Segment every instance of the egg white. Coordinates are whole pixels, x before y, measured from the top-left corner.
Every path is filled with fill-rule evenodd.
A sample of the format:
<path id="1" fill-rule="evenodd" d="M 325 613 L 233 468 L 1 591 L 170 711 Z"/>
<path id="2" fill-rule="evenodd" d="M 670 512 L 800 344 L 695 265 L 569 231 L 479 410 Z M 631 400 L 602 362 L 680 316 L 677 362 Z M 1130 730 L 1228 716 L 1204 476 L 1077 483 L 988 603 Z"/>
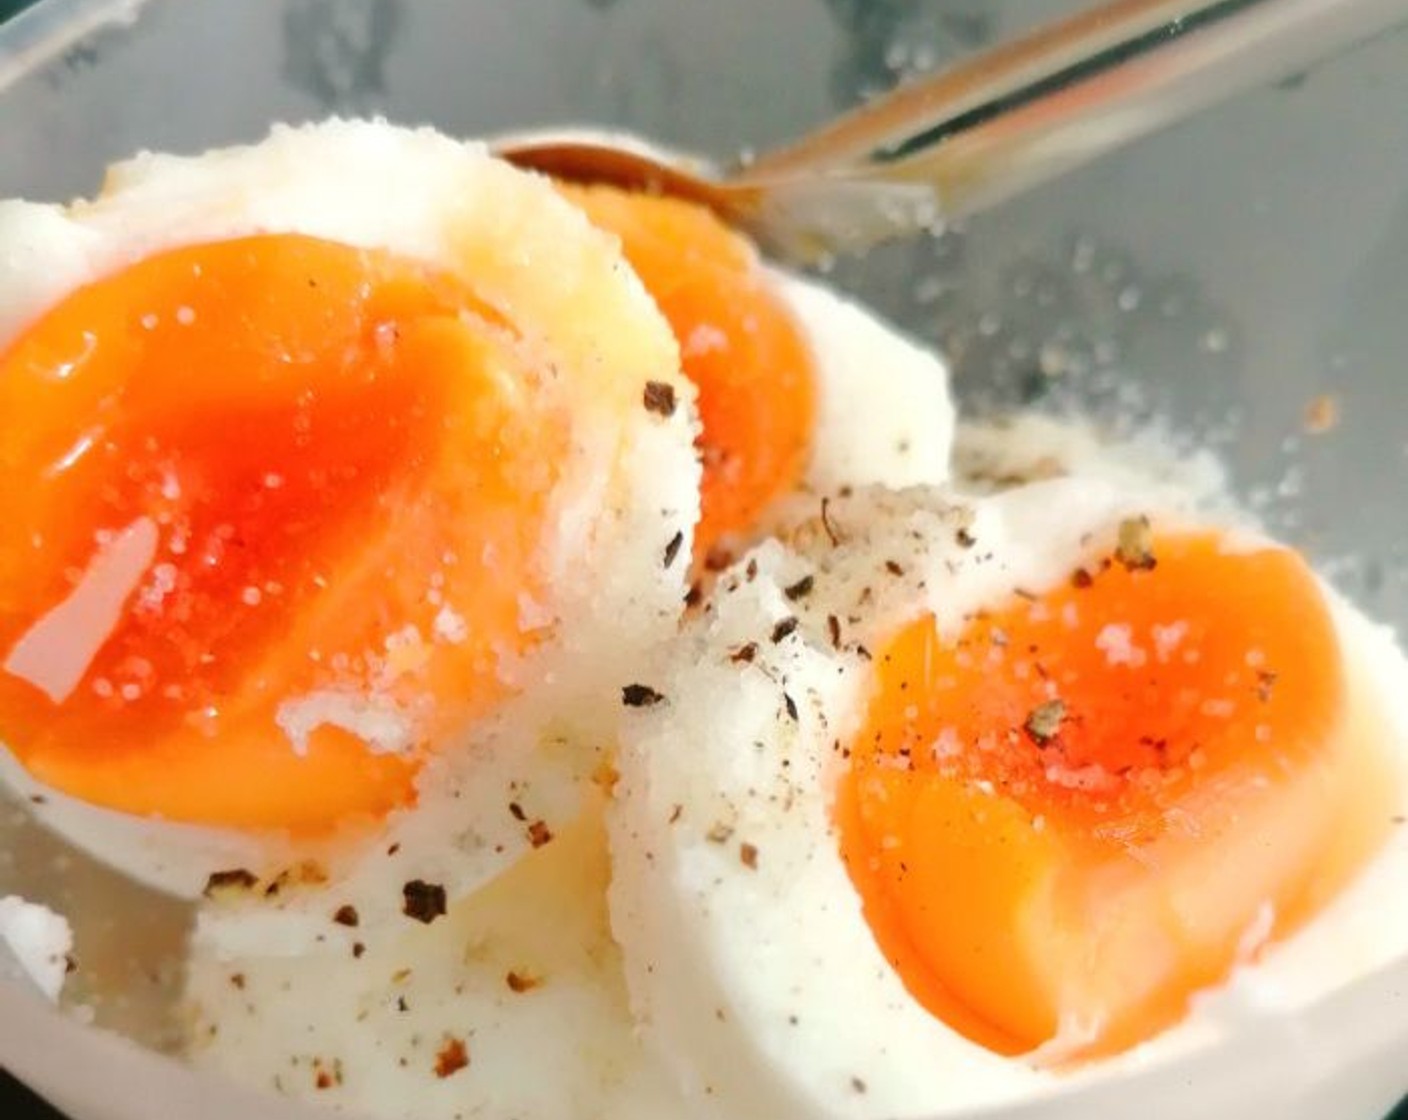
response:
<path id="1" fill-rule="evenodd" d="M 441 1120 L 476 1115 L 534 1120 L 652 1120 L 680 1114 L 679 1097 L 665 1071 L 640 1047 L 630 1016 L 618 949 L 611 937 L 604 898 L 609 871 L 600 798 L 553 843 L 528 855 L 489 884 L 457 902 L 446 917 L 430 925 L 404 928 L 394 941 L 365 951 L 280 959 L 254 947 L 239 956 L 212 952 L 208 944 L 196 944 L 187 963 L 186 997 L 194 1023 L 188 1057 L 200 1069 L 219 1072 L 280 1094 L 390 1118 Z M 436 1074 L 436 1059 L 451 1038 L 464 1043 L 468 1065 L 445 1076 Z"/>
<path id="2" fill-rule="evenodd" d="M 1076 475 L 971 498 L 948 490 L 876 491 L 834 500 L 724 573 L 709 607 L 650 681 L 667 700 L 627 724 L 612 824 L 612 918 L 645 1041 L 671 1068 L 700 1115 L 724 1117 L 932 1117 L 1074 1093 L 1084 1086 L 1221 1045 L 1258 1028 L 1264 1014 L 1287 1014 L 1405 955 L 1408 938 L 1408 843 L 1401 828 L 1350 890 L 1309 926 L 1202 998 L 1185 1023 L 1122 1055 L 1086 1065 L 1074 1074 L 1052 1072 L 1045 1054 L 1006 1059 L 956 1033 L 913 1000 L 876 945 L 840 855 L 829 806 L 844 746 L 858 730 L 871 678 L 867 654 L 906 621 L 931 611 L 941 630 L 957 630 L 965 613 L 1005 599 L 1016 586 L 1038 593 L 1060 583 L 1091 549 L 1111 544 L 1119 519 L 1144 512 L 1174 525 L 1195 513 L 1185 492 Z M 1408 762 L 1408 724 L 1390 700 L 1408 686 L 1408 664 L 1387 635 L 1335 600 L 1333 612 L 1350 664 L 1352 718 Z M 1230 546 L 1262 540 L 1246 526 L 1231 526 Z M 778 641 L 773 627 L 791 616 L 801 624 Z M 808 575 L 813 588 L 799 600 L 785 593 Z M 1403 766 L 1401 803 L 1408 804 L 1408 765 Z M 840 646 L 834 646 L 829 615 L 840 623 Z M 1399 916 L 1385 925 L 1386 904 Z"/>
<path id="3" fill-rule="evenodd" d="M 818 411 L 813 453 L 804 478 L 804 488 L 818 494 L 872 484 L 898 488 L 917 485 L 938 485 L 948 480 L 956 417 L 945 363 L 870 310 L 840 296 L 822 284 L 775 270 L 773 279 L 807 336 L 815 364 L 818 394 Z"/>

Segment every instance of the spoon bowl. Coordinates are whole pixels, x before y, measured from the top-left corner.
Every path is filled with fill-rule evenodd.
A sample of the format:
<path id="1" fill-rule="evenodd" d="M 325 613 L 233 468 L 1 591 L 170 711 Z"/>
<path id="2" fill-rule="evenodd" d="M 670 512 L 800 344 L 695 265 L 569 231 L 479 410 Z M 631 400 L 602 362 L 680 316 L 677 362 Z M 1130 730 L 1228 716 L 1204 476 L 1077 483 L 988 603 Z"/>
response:
<path id="1" fill-rule="evenodd" d="M 704 162 L 600 135 L 567 131 L 520 136 L 499 141 L 495 150 L 514 164 L 570 182 L 599 184 L 682 199 L 705 207 L 752 236 L 774 256 L 809 264 L 840 252 L 855 251 L 923 229 L 938 231 L 942 225 L 936 189 L 927 181 L 906 182 L 873 175 L 864 167 L 825 168 L 754 175 L 743 168 L 726 173 Z"/>

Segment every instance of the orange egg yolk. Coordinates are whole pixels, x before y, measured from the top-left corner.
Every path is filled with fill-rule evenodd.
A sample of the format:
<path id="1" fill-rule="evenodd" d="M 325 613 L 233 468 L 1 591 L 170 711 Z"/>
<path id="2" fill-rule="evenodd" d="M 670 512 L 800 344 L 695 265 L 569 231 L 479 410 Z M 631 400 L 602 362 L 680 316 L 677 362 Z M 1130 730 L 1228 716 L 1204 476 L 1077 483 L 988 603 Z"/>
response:
<path id="1" fill-rule="evenodd" d="M 1334 625 L 1315 577 L 1296 553 L 1275 547 L 1235 551 L 1209 532 L 1156 536 L 1150 565 L 1107 558 L 1042 595 L 1020 595 L 945 635 L 928 615 L 904 628 L 875 658 L 876 689 L 839 788 L 836 809 L 845 860 L 878 944 L 918 1002 L 966 1036 L 1000 1053 L 1020 1053 L 1054 1039 L 1069 1057 L 1109 1053 L 1148 1037 L 1185 1015 L 1192 993 L 1221 981 L 1268 936 L 1286 933 L 1324 904 L 1381 839 L 1390 815 L 1380 753 L 1345 733 L 1346 678 Z"/>
<path id="2" fill-rule="evenodd" d="M 470 718 L 502 695 L 498 663 L 533 640 L 519 625 L 520 596 L 535 591 L 534 562 L 566 425 L 541 403 L 539 371 L 510 328 L 457 279 L 396 256 L 297 235 L 259 235 L 158 253 L 73 292 L 0 352 L 0 501 L 8 519 L 0 559 L 0 737 L 37 779 L 81 799 L 120 810 L 219 825 L 313 829 L 408 802 L 424 748 L 446 722 Z"/>
<path id="3" fill-rule="evenodd" d="M 624 254 L 667 319 L 681 348 L 683 372 L 696 385 L 702 433 L 698 443 L 702 459 L 701 520 L 695 534 L 694 555 L 701 560 L 731 536 L 750 533 L 769 504 L 797 487 L 810 457 L 817 410 L 816 375 L 807 338 L 749 243 L 705 209 L 679 200 L 629 193 L 608 187 L 562 186 L 563 191 L 597 227 L 619 236 Z"/>

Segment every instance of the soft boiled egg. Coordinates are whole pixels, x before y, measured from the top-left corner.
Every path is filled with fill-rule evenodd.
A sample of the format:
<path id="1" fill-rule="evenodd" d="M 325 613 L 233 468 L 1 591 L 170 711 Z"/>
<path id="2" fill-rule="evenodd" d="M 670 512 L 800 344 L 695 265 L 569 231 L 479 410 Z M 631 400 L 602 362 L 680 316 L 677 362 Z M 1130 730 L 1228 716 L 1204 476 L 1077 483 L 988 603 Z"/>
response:
<path id="1" fill-rule="evenodd" d="M 877 484 L 898 487 L 946 481 L 955 419 L 943 363 L 882 321 L 819 284 L 764 266 L 753 247 L 708 211 L 676 199 L 631 194 L 611 187 L 570 185 L 561 189 L 598 227 L 620 236 L 623 252 L 665 314 L 680 344 L 684 373 L 697 386 L 702 427 L 699 443 L 703 469 L 700 522 L 695 535 L 695 555 L 718 566 L 720 555 L 754 540 L 779 502 L 799 489 L 825 493 L 846 486 Z"/>
<path id="2" fill-rule="evenodd" d="M 369 913 L 399 910 L 402 881 L 466 890 L 551 834 L 545 815 L 573 812 L 582 779 L 599 761 L 576 737 L 598 696 L 676 624 L 699 499 L 694 397 L 668 326 L 610 239 L 544 181 L 507 167 L 478 146 L 380 124 L 337 122 L 274 132 L 265 143 L 188 158 L 145 156 L 114 168 L 97 200 L 66 206 L 0 204 L 0 488 L 11 526 L 0 549 L 0 737 L 13 754 L 12 777 L 53 825 L 136 876 L 184 893 L 246 885 L 293 907 L 291 887 L 337 881 Z"/>
<path id="3" fill-rule="evenodd" d="M 729 1116 L 926 1117 L 1055 1094 L 1255 1029 L 1255 1017 L 1225 1010 L 1252 991 L 1259 1011 L 1290 1013 L 1405 953 L 1404 922 L 1384 920 L 1385 900 L 1408 896 L 1408 844 L 1391 823 L 1408 802 L 1408 726 L 1391 701 L 1408 683 L 1408 666 L 1388 635 L 1336 599 L 1296 553 L 1234 524 L 1208 522 L 1172 488 L 1126 486 L 1081 472 L 979 498 L 932 490 L 872 491 L 827 501 L 722 575 L 712 601 L 646 682 L 657 701 L 627 723 L 613 818 L 612 917 L 643 1035 L 705 1115 Z"/>

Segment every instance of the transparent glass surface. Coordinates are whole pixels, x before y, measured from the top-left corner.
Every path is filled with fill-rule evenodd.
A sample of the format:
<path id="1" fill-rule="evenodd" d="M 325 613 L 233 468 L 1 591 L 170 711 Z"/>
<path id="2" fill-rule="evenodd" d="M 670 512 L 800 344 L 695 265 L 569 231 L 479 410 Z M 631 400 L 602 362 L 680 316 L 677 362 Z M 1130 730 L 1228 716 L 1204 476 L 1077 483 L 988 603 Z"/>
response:
<path id="1" fill-rule="evenodd" d="M 1207 113 L 1021 198 L 949 235 L 891 247 L 835 267 L 834 280 L 951 356 L 958 394 L 972 408 L 1041 402 L 1110 416 L 1164 417 L 1177 432 L 1220 449 L 1239 491 L 1280 535 L 1305 548 L 1362 607 L 1408 628 L 1408 129 L 1408 34 L 1393 33 Z M 141 148 L 187 151 L 260 137 L 272 121 L 372 113 L 465 135 L 578 121 L 617 126 L 723 158 L 787 138 L 868 94 L 1080 4 L 1058 0 L 300 0 L 49 0 L 0 29 L 0 196 L 64 199 L 94 191 L 105 163 Z M 308 1115 L 293 1106 L 220 1091 L 157 1054 L 172 1043 L 169 964 L 187 918 L 182 907 L 135 890 L 25 825 L 20 807 L 1 808 L 0 890 L 48 900 L 73 915 L 92 1013 L 153 1049 L 73 1024 L 15 985 L 0 985 L 0 1060 L 78 1117 Z M 1399 975 L 1397 1003 L 1382 999 L 1385 979 L 1373 977 L 1299 1023 L 1174 1071 L 1152 1071 L 1034 1113 L 1011 1108 L 991 1115 L 1089 1118 L 1133 1115 L 1147 1101 L 1157 1117 L 1266 1116 L 1377 1120 L 1408 1087 L 1408 981 Z M 1339 423 L 1327 434 L 1307 433 L 1307 407 L 1324 394 L 1335 399 Z"/>

